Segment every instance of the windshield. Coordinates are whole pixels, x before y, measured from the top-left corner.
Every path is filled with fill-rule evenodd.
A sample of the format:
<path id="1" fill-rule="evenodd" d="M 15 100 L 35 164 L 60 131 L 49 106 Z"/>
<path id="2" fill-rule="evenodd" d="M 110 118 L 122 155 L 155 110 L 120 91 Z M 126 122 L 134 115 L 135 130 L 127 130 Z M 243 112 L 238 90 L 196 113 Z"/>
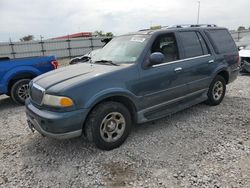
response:
<path id="1" fill-rule="evenodd" d="M 144 48 L 149 38 L 149 35 L 130 35 L 128 36 L 123 36 L 117 37 L 113 39 L 96 54 L 92 57 L 92 62 L 105 61 L 111 61 L 116 63 L 117 64 L 130 63 L 134 63 L 138 59 Z"/>

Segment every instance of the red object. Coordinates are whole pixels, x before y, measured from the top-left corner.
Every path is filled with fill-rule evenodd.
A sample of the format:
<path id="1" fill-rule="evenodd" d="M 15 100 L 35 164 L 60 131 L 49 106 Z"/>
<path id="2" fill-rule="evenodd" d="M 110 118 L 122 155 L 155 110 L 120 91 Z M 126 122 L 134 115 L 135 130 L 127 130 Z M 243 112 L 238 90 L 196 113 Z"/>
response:
<path id="1" fill-rule="evenodd" d="M 64 39 L 73 38 L 88 37 L 92 37 L 92 33 L 90 32 L 79 32 L 81 33 L 70 34 L 72 35 L 59 36 L 61 37 L 51 38 L 54 39 Z"/>
<path id="2" fill-rule="evenodd" d="M 241 59 L 239 55 L 238 54 L 238 58 L 237 63 L 239 67 L 241 64 Z"/>
<path id="3" fill-rule="evenodd" d="M 53 61 L 51 61 L 51 63 L 55 70 L 56 69 L 59 67 L 59 64 L 57 60 Z"/>

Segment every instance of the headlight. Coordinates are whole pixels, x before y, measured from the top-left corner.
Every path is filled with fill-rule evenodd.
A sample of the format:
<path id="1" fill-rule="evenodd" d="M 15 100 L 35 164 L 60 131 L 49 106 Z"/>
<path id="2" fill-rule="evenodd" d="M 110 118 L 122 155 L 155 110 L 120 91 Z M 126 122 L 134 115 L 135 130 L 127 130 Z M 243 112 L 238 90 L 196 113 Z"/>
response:
<path id="1" fill-rule="evenodd" d="M 68 97 L 58 96 L 51 95 L 47 94 L 45 94 L 43 100 L 43 104 L 48 106 L 57 107 L 68 107 L 73 106 L 73 100 Z"/>

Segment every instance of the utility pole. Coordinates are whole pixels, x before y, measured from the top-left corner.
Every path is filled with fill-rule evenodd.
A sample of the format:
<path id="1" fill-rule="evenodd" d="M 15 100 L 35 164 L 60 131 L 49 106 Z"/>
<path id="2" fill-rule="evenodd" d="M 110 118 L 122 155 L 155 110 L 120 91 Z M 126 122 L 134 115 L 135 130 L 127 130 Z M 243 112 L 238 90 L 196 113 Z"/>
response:
<path id="1" fill-rule="evenodd" d="M 199 24 L 199 21 L 200 17 L 199 19 L 200 15 L 200 1 L 198 1 L 198 9 L 197 20 L 197 24 Z"/>
<path id="2" fill-rule="evenodd" d="M 44 43 L 43 38 L 44 38 L 41 34 L 40 37 L 41 50 L 43 57 L 45 54 Z"/>

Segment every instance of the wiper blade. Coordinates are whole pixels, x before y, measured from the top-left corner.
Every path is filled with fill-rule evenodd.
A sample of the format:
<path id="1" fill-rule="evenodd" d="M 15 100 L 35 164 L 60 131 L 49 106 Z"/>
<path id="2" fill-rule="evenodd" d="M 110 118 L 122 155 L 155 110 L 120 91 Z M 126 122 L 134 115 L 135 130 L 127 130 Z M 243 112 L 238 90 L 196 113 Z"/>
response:
<path id="1" fill-rule="evenodd" d="M 114 65 L 115 66 L 119 66 L 119 65 L 115 63 L 110 60 L 101 60 L 93 62 L 95 63 L 108 64 Z"/>

